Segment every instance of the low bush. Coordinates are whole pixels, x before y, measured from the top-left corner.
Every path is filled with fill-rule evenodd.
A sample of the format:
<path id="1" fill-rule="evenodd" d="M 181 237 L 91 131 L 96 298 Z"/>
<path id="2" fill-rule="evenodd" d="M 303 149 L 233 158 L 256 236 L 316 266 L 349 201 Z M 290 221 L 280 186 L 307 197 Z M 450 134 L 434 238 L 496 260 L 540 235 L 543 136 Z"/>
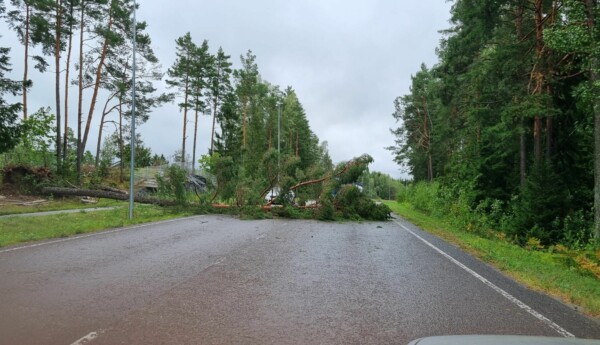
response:
<path id="1" fill-rule="evenodd" d="M 188 203 L 187 196 L 187 192 L 185 186 L 187 179 L 187 172 L 182 168 L 176 165 L 171 165 L 166 171 L 164 176 L 157 175 L 156 177 L 158 186 L 158 192 L 162 197 L 174 198 L 179 205 L 183 206 Z"/>

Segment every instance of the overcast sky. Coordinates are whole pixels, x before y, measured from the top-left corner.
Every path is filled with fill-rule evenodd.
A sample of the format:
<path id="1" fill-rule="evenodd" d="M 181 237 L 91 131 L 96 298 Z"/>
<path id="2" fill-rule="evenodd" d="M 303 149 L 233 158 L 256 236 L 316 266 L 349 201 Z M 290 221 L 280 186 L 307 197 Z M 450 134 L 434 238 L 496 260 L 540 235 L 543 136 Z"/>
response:
<path id="1" fill-rule="evenodd" d="M 175 39 L 189 31 L 198 45 L 206 38 L 214 54 L 220 45 L 231 56 L 235 67 L 239 67 L 239 57 L 249 49 L 255 53 L 262 78 L 283 88 L 289 85 L 295 89 L 306 111 L 311 127 L 321 141 L 328 141 L 331 157 L 336 162 L 367 153 L 375 159 L 370 171 L 380 171 L 396 177 L 405 177 L 385 147 L 393 145 L 394 138 L 389 129 L 397 126 L 392 116 L 394 98 L 409 92 L 410 78 L 424 61 L 430 67 L 438 61 L 435 52 L 441 37 L 438 31 L 447 28 L 451 3 L 441 0 L 402 1 L 396 0 L 372 0 L 364 1 L 342 0 L 258 0 L 250 1 L 230 0 L 208 1 L 187 0 L 149 1 L 141 0 L 137 18 L 147 22 L 154 49 L 165 71 L 175 61 Z M 181 147 L 182 115 L 174 104 L 155 110 L 148 122 L 138 129 L 145 143 L 156 153 L 170 156 Z M 50 72 L 40 77 L 32 72 L 31 77 L 36 83 L 30 93 L 30 111 L 54 104 L 53 76 Z M 14 46 L 11 55 L 15 75 L 21 75 L 22 48 L 16 44 L 15 34 L 2 25 L 0 46 Z M 199 142 L 197 150 L 202 154 L 208 151 L 210 132 L 210 119 L 205 115 L 199 123 Z M 86 149 L 95 150 L 96 136 L 91 132 Z M 76 114 L 75 101 L 70 114 Z M 191 134 L 188 138 L 188 151 L 192 141 Z M 69 125 L 75 129 L 75 121 Z"/>

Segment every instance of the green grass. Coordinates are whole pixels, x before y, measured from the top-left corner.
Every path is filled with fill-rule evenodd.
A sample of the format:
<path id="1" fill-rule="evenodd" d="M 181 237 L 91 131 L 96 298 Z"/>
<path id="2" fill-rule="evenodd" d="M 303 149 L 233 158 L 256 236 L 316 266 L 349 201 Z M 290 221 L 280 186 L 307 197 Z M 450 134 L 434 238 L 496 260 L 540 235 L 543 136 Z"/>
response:
<path id="1" fill-rule="evenodd" d="M 531 250 L 509 243 L 502 238 L 502 236 L 486 238 L 452 226 L 442 219 L 432 217 L 412 208 L 410 204 L 391 201 L 384 201 L 395 213 L 412 222 L 425 230 L 434 234 L 458 246 L 484 261 L 489 263 L 528 287 L 552 295 L 561 299 L 565 302 L 580 306 L 589 315 L 596 317 L 600 316 L 600 280 L 591 272 L 580 267 L 573 258 L 578 254 L 572 253 Z"/>
<path id="2" fill-rule="evenodd" d="M 13 217 L 0 219 L 0 247 L 25 242 L 45 239 L 66 237 L 79 234 L 120 227 L 187 216 L 191 215 L 191 212 L 173 208 L 163 208 L 151 205 L 136 205 L 134 209 L 134 218 L 129 221 L 128 216 L 129 209 L 125 207 L 111 210 L 89 212 L 83 211 L 75 213 L 30 217 Z"/>
<path id="3" fill-rule="evenodd" d="M 28 213 L 62 210 L 92 208 L 128 205 L 127 202 L 108 199 L 98 199 L 97 204 L 84 204 L 78 199 L 59 199 L 55 200 L 51 200 L 47 203 L 33 206 L 13 205 L 0 205 L 0 216 L 4 215 Z"/>

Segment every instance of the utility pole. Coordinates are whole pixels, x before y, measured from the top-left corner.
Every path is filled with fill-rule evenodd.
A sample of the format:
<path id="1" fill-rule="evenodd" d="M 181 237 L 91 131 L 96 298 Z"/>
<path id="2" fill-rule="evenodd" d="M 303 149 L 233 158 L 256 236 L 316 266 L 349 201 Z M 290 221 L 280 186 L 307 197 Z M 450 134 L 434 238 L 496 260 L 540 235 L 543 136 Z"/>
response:
<path id="1" fill-rule="evenodd" d="M 136 30 L 136 4 L 134 0 L 133 11 L 133 56 L 132 63 L 133 61 L 132 74 L 132 107 L 131 130 L 131 139 L 130 146 L 131 150 L 130 165 L 130 179 L 129 202 L 129 219 L 133 219 L 134 202 L 135 164 L 135 142 L 136 144 L 135 135 L 135 128 L 136 102 L 135 104 L 136 96 Z"/>

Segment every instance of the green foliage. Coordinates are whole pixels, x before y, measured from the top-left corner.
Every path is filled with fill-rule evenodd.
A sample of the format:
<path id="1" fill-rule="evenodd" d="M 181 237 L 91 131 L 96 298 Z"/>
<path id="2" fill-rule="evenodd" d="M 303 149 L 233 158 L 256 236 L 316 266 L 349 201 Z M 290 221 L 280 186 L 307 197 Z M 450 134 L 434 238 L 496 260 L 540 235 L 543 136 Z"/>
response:
<path id="1" fill-rule="evenodd" d="M 187 192 L 185 186 L 187 179 L 187 171 L 176 165 L 171 165 L 166 171 L 165 176 L 157 175 L 156 177 L 158 185 L 158 191 L 161 195 L 175 199 L 178 205 L 183 206 L 187 205 L 188 201 L 187 196 Z"/>
<path id="2" fill-rule="evenodd" d="M 310 210 L 299 209 L 299 208 L 287 205 L 282 206 L 284 207 L 275 207 L 271 209 L 271 213 L 275 216 L 283 218 L 294 219 L 307 219 L 312 218 L 313 214 Z"/>
<path id="3" fill-rule="evenodd" d="M 15 165 L 38 166 L 43 166 L 48 167 L 53 162 L 51 147 L 55 133 L 53 125 L 54 115 L 50 114 L 49 109 L 41 108 L 38 111 L 30 115 L 27 120 L 23 121 L 20 126 L 20 133 L 19 144 L 12 150 L 6 153 L 5 159 L 11 164 Z"/>
<path id="4" fill-rule="evenodd" d="M 135 160 L 135 168 L 140 168 L 152 166 L 153 161 L 152 152 L 150 148 L 144 145 L 143 141 L 140 139 L 136 139 Z M 129 166 L 131 161 L 131 143 L 124 145 L 123 150 L 123 157 L 121 158 L 125 166 Z M 167 160 L 163 156 L 161 161 L 159 158 L 159 162 L 163 162 Z"/>
<path id="5" fill-rule="evenodd" d="M 319 208 L 316 209 L 314 215 L 316 219 L 324 221 L 332 221 L 336 219 L 336 212 L 332 201 L 328 198 L 325 198 L 321 200 Z"/>
<path id="6" fill-rule="evenodd" d="M 397 199 L 411 203 L 417 209 L 433 215 L 445 215 L 454 224 L 484 235 L 490 231 L 502 233 L 522 245 L 534 237 L 543 246 L 559 243 L 577 247 L 581 241 L 589 241 L 589 212 L 593 204 L 594 174 L 593 123 L 591 114 L 597 113 L 598 90 L 593 87 L 598 58 L 598 16 L 595 2 L 568 0 L 559 3 L 541 1 L 541 9 L 522 2 L 458 0 L 452 8 L 452 26 L 438 49 L 439 63 L 430 68 L 423 65 L 413 77 L 410 92 L 396 98 L 394 116 L 402 125 L 392 131 L 397 138 L 392 150 L 398 163 L 404 166 L 416 182 L 436 181 L 429 185 L 417 183 L 398 194 Z M 536 23 L 536 15 L 540 15 L 545 19 Z M 367 187 L 375 184 L 367 179 Z"/>
<path id="7" fill-rule="evenodd" d="M 534 170 L 528 179 L 526 186 L 517 199 L 511 202 L 512 212 L 512 223 L 510 228 L 506 229 L 508 235 L 517 239 L 520 243 L 524 243 L 527 239 L 533 237 L 539 239 L 543 245 L 547 245 L 557 243 L 562 239 L 561 228 L 562 221 L 566 215 L 561 213 L 566 212 L 570 209 L 569 201 L 569 197 L 561 183 L 558 177 L 549 166 L 544 166 Z"/>
<path id="8" fill-rule="evenodd" d="M 9 93 L 16 96 L 19 92 L 20 84 L 5 77 L 5 73 L 10 72 L 10 60 L 8 54 L 11 49 L 0 47 L 0 154 L 10 150 L 17 145 L 22 130 L 21 125 L 17 122 L 18 114 L 21 110 L 21 103 L 8 104 L 4 98 L 4 93 Z"/>
<path id="9" fill-rule="evenodd" d="M 381 204 L 377 204 L 370 199 L 355 186 L 353 185 L 343 185 L 338 191 L 334 199 L 334 207 L 341 212 L 344 218 L 349 219 L 358 219 L 375 220 L 380 221 L 389 219 L 391 212 L 388 206 Z"/>
<path id="10" fill-rule="evenodd" d="M 404 185 L 402 181 L 394 179 L 388 175 L 378 172 L 372 172 L 366 171 L 359 177 L 358 181 L 364 189 L 363 192 L 371 198 L 375 198 L 391 200 L 395 200 L 398 192 L 404 189 Z"/>

